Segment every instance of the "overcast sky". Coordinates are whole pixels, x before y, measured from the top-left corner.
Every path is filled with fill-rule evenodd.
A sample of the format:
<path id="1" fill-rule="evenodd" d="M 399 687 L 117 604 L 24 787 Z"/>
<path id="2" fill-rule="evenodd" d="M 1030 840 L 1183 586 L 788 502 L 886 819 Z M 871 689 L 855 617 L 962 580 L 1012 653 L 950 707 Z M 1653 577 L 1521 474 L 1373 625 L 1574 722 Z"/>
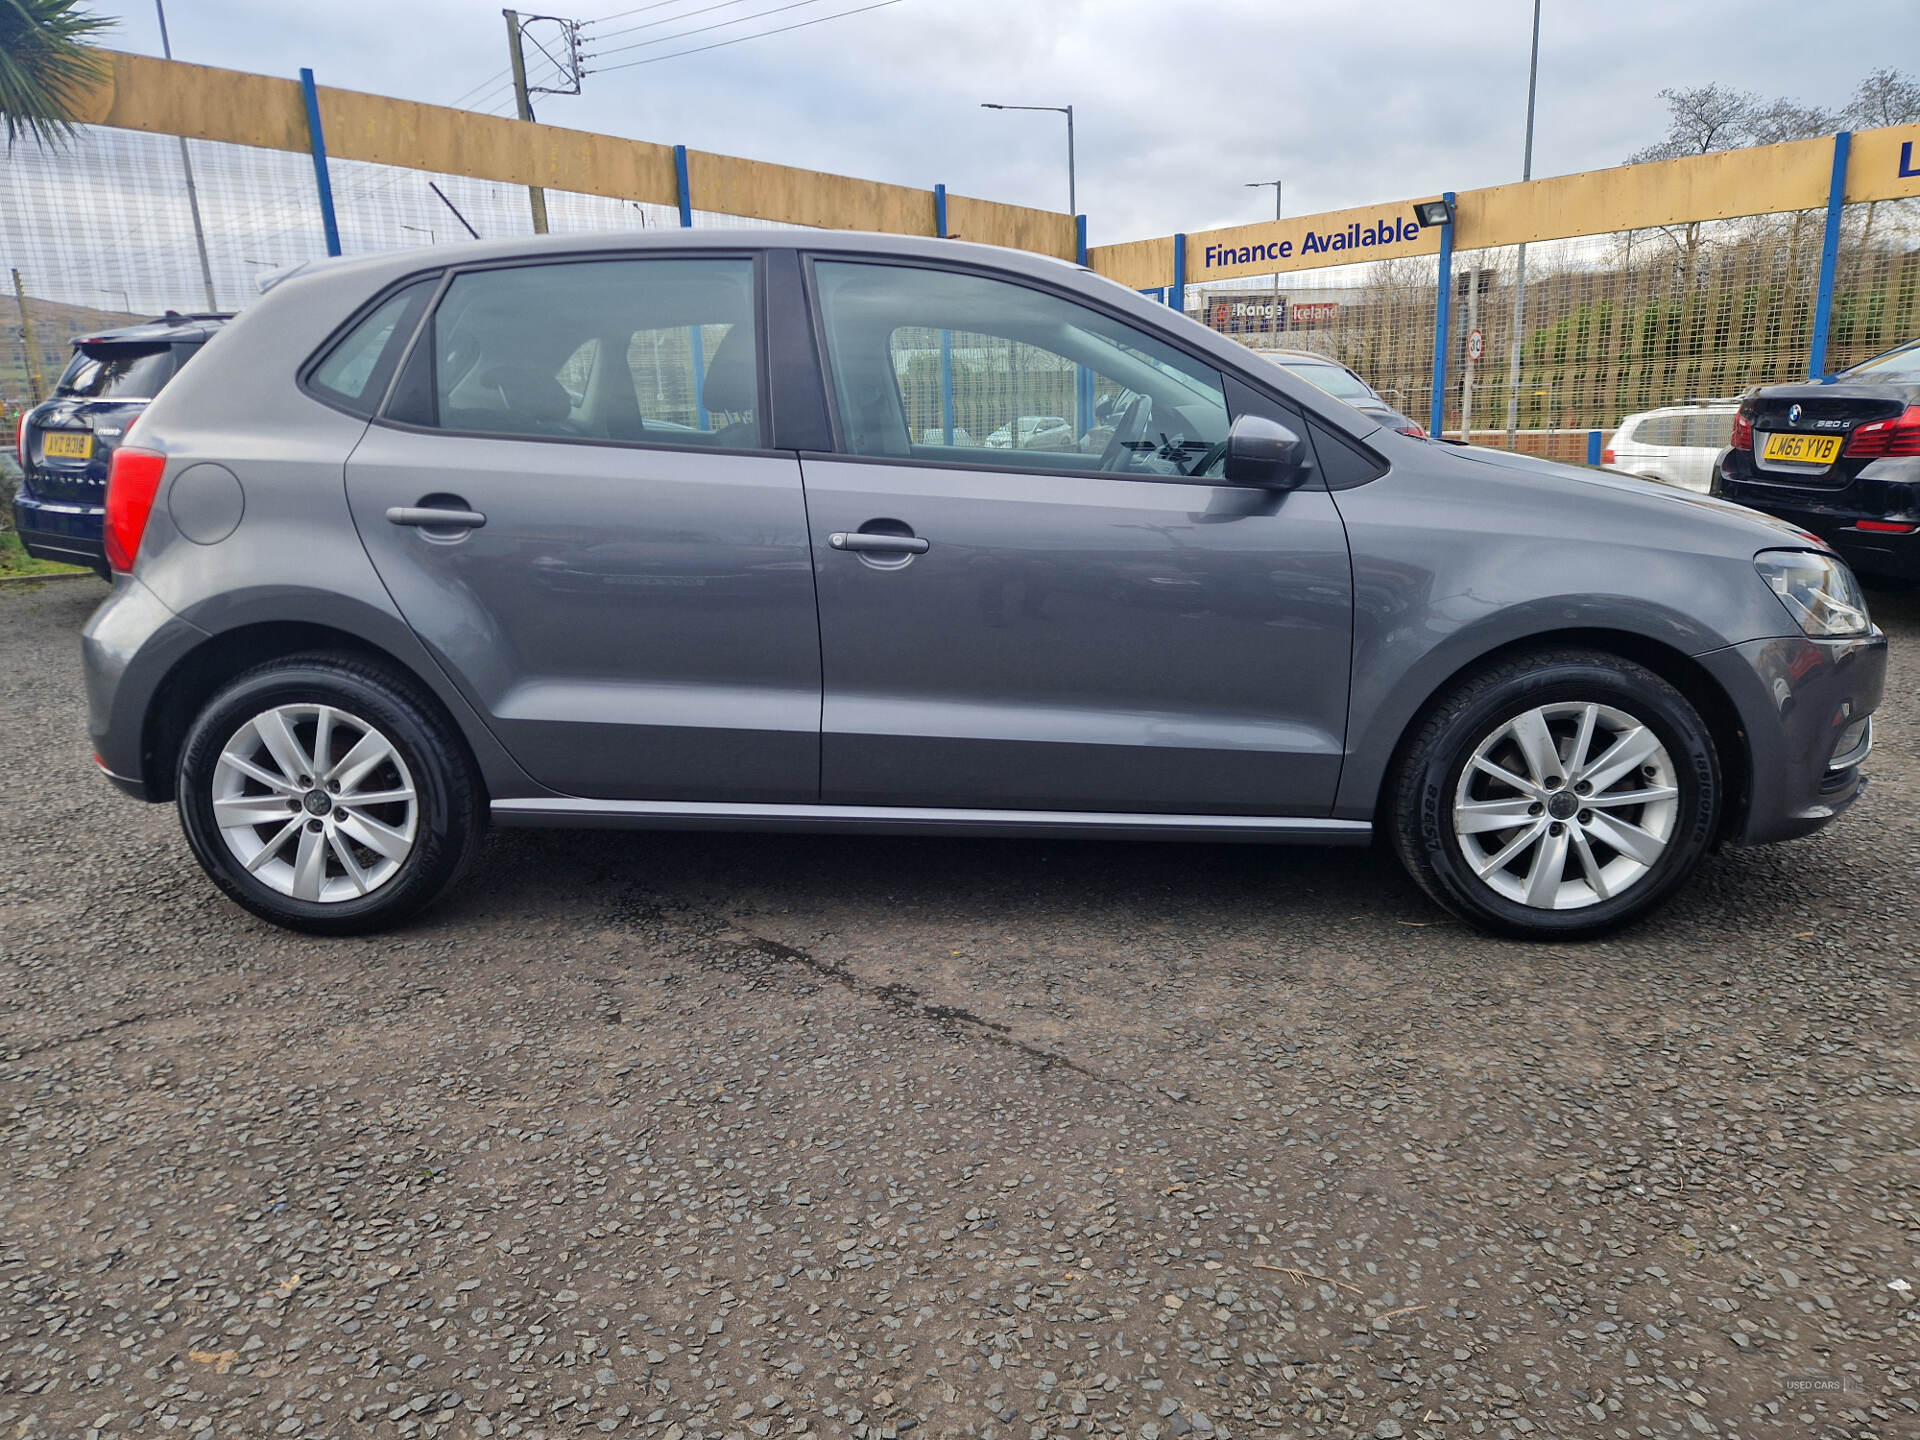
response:
<path id="1" fill-rule="evenodd" d="M 898 0 L 865 13 L 679 58 L 587 76 L 584 96 L 537 100 L 541 120 L 701 149 L 1037 206 L 1066 209 L 1064 117 L 982 111 L 980 101 L 1076 106 L 1080 204 L 1096 244 L 1270 217 L 1272 193 L 1243 189 L 1246 181 L 1284 177 L 1289 215 L 1519 179 L 1526 95 L 1530 0 L 1289 0 Z M 1664 130 L 1658 89 L 1722 80 L 1838 107 L 1867 68 L 1920 56 L 1920 7 L 1911 0 L 1847 0 L 1844 27 L 1804 0 L 1546 0 L 1533 174 L 1550 175 L 1616 164 Z M 505 68 L 504 22 L 493 0 L 339 0 L 299 5 L 243 0 L 167 0 L 175 58 L 291 77 L 307 64 L 323 84 L 445 104 L 480 86 L 480 108 L 506 107 L 490 79 Z M 608 67 L 849 10 L 874 0 L 659 0 L 587 30 L 589 50 L 662 41 L 588 62 Z M 96 5 L 122 21 L 106 44 L 157 55 L 160 39 L 150 3 Z M 582 0 L 585 21 L 632 9 L 644 0 Z M 727 25 L 677 42 L 666 37 L 720 23 Z"/>

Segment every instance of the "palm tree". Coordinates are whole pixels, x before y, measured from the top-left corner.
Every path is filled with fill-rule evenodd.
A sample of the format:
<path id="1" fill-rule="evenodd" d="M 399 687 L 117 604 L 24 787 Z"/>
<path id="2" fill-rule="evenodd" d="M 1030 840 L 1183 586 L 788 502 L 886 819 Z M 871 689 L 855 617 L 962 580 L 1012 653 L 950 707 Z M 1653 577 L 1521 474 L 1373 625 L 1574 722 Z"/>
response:
<path id="1" fill-rule="evenodd" d="M 116 22 L 80 11 L 77 0 L 0 0 L 0 121 L 4 121 L 9 150 L 22 132 L 48 147 L 70 138 L 75 126 L 73 112 L 81 96 L 98 80 L 106 67 L 90 42 Z"/>

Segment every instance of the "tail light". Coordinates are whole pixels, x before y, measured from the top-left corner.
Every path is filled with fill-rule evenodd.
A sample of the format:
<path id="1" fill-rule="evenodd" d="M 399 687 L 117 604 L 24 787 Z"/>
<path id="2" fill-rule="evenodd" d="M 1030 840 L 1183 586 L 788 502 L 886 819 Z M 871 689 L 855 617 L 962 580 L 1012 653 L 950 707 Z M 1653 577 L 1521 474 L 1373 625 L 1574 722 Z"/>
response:
<path id="1" fill-rule="evenodd" d="M 106 558 L 115 572 L 130 572 L 138 553 L 165 468 L 166 457 L 158 453 L 129 448 L 123 445 L 114 452 L 110 465 L 103 526 Z"/>
<path id="2" fill-rule="evenodd" d="M 1610 447 L 1601 450 L 1601 464 L 1604 466 L 1611 466 L 1615 464 L 1616 460 L 1616 452 Z"/>
<path id="3" fill-rule="evenodd" d="M 23 473 L 28 469 L 27 427 L 30 407 L 22 409 L 18 422 L 16 444 L 19 466 Z"/>
<path id="4" fill-rule="evenodd" d="M 1753 446 L 1753 429 L 1751 416 L 1746 407 L 1742 406 L 1734 416 L 1729 442 L 1731 449 L 1752 451 Z"/>
<path id="5" fill-rule="evenodd" d="M 1416 424 L 1410 424 L 1404 426 L 1396 427 L 1397 432 L 1418 438 L 1426 438 L 1426 431 Z"/>
<path id="6" fill-rule="evenodd" d="M 1920 456 L 1920 406 L 1909 406 L 1900 416 L 1858 427 L 1853 431 L 1844 448 L 1844 455 L 1857 458 L 1908 457 Z"/>
<path id="7" fill-rule="evenodd" d="M 1861 519 L 1854 522 L 1852 528 L 1863 532 L 1897 534 L 1913 534 L 1920 526 L 1910 523 L 1879 521 Z"/>

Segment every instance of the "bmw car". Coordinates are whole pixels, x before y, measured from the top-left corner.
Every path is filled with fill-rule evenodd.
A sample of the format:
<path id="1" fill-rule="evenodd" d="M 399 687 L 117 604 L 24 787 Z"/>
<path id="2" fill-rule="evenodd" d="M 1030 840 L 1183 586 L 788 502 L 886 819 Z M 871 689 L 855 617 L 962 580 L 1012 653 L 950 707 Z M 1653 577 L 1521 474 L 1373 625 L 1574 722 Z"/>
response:
<path id="1" fill-rule="evenodd" d="M 1743 399 L 1718 471 L 1718 491 L 1727 498 L 1778 517 L 1816 535 L 1869 581 L 1907 585 L 1920 583 L 1920 339 L 1888 351 L 1847 370 L 1811 381 L 1758 388 Z"/>

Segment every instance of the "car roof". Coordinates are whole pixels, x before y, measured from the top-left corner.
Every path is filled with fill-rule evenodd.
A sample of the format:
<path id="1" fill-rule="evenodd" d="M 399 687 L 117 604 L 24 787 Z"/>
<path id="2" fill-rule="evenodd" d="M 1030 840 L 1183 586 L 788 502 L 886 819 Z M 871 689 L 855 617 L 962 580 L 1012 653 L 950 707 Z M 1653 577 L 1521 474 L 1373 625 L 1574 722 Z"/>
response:
<path id="1" fill-rule="evenodd" d="M 1087 267 L 1071 261 L 1012 248 L 947 239 L 868 232 L 806 229 L 802 227 L 761 228 L 729 227 L 590 232 L 414 247 L 364 256 L 310 261 L 270 277 L 274 287 L 285 281 L 353 272 L 390 273 L 396 277 L 428 269 L 508 260 L 557 258 L 570 254 L 601 256 L 632 252 L 798 248 L 814 252 L 848 252 L 861 255 L 961 259 L 1002 269 L 1057 278 L 1063 270 L 1101 279 Z"/>
<path id="2" fill-rule="evenodd" d="M 1318 352 L 1291 350 L 1263 349 L 1252 352 L 1277 363 L 1284 363 L 1288 361 L 1303 361 L 1328 365 L 1336 368 L 1350 369 L 1341 362 L 1331 357 Z"/>
<path id="3" fill-rule="evenodd" d="M 233 317 L 230 313 L 216 312 L 185 313 L 169 311 L 164 316 L 134 325 L 85 332 L 71 340 L 74 346 L 105 344 L 161 344 L 180 341 L 205 341 Z"/>
<path id="4" fill-rule="evenodd" d="M 1623 427 L 1631 421 L 1643 418 L 1673 414 L 1691 414 L 1712 413 L 1718 411 L 1737 411 L 1740 402 L 1736 400 L 1713 400 L 1656 407 L 1640 412 L 1634 412 L 1622 417 L 1618 426 Z"/>

